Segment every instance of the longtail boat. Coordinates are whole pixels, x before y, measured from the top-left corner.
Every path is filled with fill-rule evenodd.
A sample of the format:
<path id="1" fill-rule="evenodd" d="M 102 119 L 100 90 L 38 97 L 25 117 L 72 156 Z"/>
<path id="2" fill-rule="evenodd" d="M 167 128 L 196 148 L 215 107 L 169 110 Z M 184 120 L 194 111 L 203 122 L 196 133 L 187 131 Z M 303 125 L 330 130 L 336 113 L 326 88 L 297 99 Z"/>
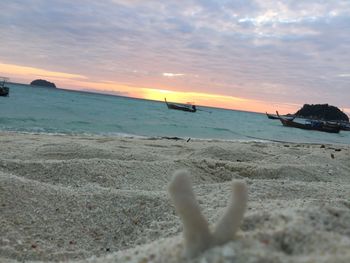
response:
<path id="1" fill-rule="evenodd" d="M 6 81 L 8 81 L 8 78 L 4 77 L 0 77 L 0 96 L 9 96 L 9 88 L 5 86 Z"/>
<path id="2" fill-rule="evenodd" d="M 275 119 L 277 120 L 281 118 L 279 117 L 278 116 L 274 114 L 270 114 L 266 112 L 267 117 L 270 119 Z M 283 118 L 290 120 L 294 120 L 295 116 L 293 115 L 282 115 Z"/>
<path id="3" fill-rule="evenodd" d="M 340 130 L 349 131 L 350 131 L 350 122 L 346 121 L 342 121 L 343 120 L 339 121 L 327 121 L 327 124 L 332 125 L 338 125 L 340 126 Z"/>
<path id="4" fill-rule="evenodd" d="M 165 97 L 165 102 L 168 108 L 168 109 L 179 110 L 190 112 L 196 112 L 197 110 L 195 105 L 189 104 L 185 104 L 171 103 L 167 102 L 166 98 Z"/>
<path id="5" fill-rule="evenodd" d="M 325 132 L 334 133 L 339 133 L 340 129 L 340 126 L 327 123 L 327 122 L 316 120 L 308 120 L 304 123 L 295 122 L 294 120 L 290 120 L 286 119 L 279 115 L 278 111 L 276 111 L 277 115 L 283 126 L 291 127 L 308 130 L 313 130 Z"/>

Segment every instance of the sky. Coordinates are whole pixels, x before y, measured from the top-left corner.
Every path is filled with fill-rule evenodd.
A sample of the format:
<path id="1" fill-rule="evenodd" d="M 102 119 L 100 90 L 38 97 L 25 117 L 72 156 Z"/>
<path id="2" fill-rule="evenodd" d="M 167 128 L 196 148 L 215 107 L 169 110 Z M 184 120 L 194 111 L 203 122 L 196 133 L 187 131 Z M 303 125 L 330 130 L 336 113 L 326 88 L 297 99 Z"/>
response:
<path id="1" fill-rule="evenodd" d="M 306 103 L 330 103 L 350 114 L 350 1 L 346 0 L 288 0 L 282 1 L 258 0 L 107 0 L 0 0 L 0 76 L 10 77 L 13 82 L 28 83 L 34 79 L 42 78 L 55 82 L 59 88 L 107 93 L 146 99 L 163 100 L 166 96 L 168 101 L 191 102 L 201 105 L 259 112 L 294 112 Z"/>

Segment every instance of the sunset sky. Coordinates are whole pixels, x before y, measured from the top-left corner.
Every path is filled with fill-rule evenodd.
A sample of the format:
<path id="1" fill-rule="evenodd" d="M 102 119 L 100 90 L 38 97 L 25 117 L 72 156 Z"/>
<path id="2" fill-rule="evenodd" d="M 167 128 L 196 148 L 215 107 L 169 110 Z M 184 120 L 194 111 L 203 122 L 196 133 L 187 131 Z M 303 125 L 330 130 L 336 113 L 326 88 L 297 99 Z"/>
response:
<path id="1" fill-rule="evenodd" d="M 249 0 L 166 0 L 14 0 L 0 0 L 0 76 L 10 77 L 13 82 L 29 83 L 32 79 L 43 78 L 54 82 L 60 88 L 118 94 L 132 97 L 161 100 L 166 96 L 169 101 L 190 102 L 202 105 L 261 112 L 279 110 L 283 113 L 294 112 L 305 103 L 327 103 L 337 106 L 350 115 L 350 1 L 344 0 L 323 1 L 319 0 L 291 1 Z"/>

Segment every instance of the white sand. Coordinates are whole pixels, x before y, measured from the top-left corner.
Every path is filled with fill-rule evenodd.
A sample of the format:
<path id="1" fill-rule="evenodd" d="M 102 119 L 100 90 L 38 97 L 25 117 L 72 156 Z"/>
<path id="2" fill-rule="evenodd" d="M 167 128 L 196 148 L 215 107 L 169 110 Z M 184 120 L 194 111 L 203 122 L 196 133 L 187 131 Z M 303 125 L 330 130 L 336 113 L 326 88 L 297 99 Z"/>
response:
<path id="1" fill-rule="evenodd" d="M 174 171 L 180 168 L 186 168 L 191 172 L 195 190 L 204 213 L 213 223 L 220 215 L 230 195 L 229 188 L 231 179 L 244 179 L 248 185 L 249 193 L 248 209 L 236 240 L 220 247 L 212 248 L 190 262 L 350 262 L 350 146 L 319 145 L 249 142 L 250 143 L 186 140 L 135 139 L 106 137 L 58 136 L 0 133 L 0 262 L 47 261 L 100 262 L 185 262 L 181 255 L 182 248 L 181 223 L 166 191 L 166 187 Z"/>

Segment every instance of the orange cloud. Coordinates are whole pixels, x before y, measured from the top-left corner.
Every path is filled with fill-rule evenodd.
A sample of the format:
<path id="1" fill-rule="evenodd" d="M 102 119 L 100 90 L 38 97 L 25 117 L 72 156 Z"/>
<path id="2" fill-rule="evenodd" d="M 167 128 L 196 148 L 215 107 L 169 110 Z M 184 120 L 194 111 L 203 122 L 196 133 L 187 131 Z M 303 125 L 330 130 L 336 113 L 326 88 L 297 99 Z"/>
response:
<path id="1" fill-rule="evenodd" d="M 67 73 L 51 71 L 46 70 L 38 68 L 23 66 L 16 65 L 10 64 L 0 63 L 0 72 L 3 74 L 10 75 L 14 76 L 13 75 L 24 78 L 30 77 L 33 78 L 33 76 L 40 77 L 46 77 L 58 79 L 86 79 L 86 77 L 81 75 Z"/>

